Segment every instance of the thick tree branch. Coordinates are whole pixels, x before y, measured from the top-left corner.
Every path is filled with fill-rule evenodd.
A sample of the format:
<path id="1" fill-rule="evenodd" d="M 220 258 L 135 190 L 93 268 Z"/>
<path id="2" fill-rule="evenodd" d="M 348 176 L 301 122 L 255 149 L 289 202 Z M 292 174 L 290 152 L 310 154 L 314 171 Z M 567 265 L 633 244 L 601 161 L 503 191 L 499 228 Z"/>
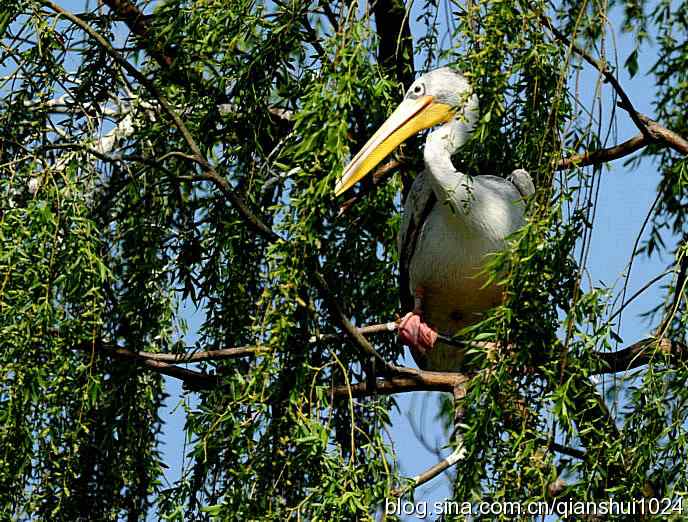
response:
<path id="1" fill-rule="evenodd" d="M 389 77 L 397 81 L 403 88 L 407 88 L 411 85 L 415 78 L 413 39 L 411 35 L 409 20 L 410 12 L 406 8 L 403 0 L 376 0 L 372 5 L 376 27 L 379 38 L 378 61 Z M 401 198 L 405 198 L 411 185 L 411 180 L 403 175 L 402 180 L 403 189 Z M 412 137 L 407 144 L 413 149 L 417 141 L 417 137 Z"/>
<path id="2" fill-rule="evenodd" d="M 453 393 L 456 388 L 464 386 L 471 378 L 467 375 L 455 372 L 440 372 L 422 371 L 405 368 L 406 372 L 403 376 L 378 379 L 373 388 L 366 382 L 354 384 L 350 386 L 342 385 L 331 387 L 331 393 L 336 398 L 360 398 L 378 395 L 387 395 L 417 391 L 435 391 Z"/>
<path id="3" fill-rule="evenodd" d="M 405 86 L 409 86 L 414 81 L 414 58 L 413 43 L 409 23 L 409 15 L 402 0 L 377 0 L 372 7 L 375 18 L 376 26 L 379 37 L 379 50 L 378 59 L 380 64 L 387 70 L 389 75 L 395 78 Z"/>
<path id="4" fill-rule="evenodd" d="M 636 112 L 637 116 L 641 120 L 648 130 L 653 139 L 657 142 L 665 145 L 684 155 L 688 155 L 688 140 L 645 115 L 641 113 Z M 622 102 L 619 102 L 619 106 L 631 114 L 629 108 L 625 106 Z"/>

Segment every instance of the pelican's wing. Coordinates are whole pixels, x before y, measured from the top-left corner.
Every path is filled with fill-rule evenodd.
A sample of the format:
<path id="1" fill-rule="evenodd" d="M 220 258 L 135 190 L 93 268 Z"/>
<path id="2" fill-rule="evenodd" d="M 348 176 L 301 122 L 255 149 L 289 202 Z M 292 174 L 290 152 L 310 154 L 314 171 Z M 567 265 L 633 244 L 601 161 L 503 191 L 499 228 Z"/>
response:
<path id="1" fill-rule="evenodd" d="M 523 198 L 527 198 L 535 193 L 535 189 L 534 184 L 530 175 L 525 169 L 515 169 L 506 179 L 515 186 Z"/>
<path id="2" fill-rule="evenodd" d="M 400 228 L 398 241 L 399 257 L 399 284 L 401 308 L 404 313 L 411 311 L 414 307 L 414 297 L 415 289 L 410 289 L 409 267 L 424 223 L 434 206 L 437 200 L 426 177 L 427 172 L 423 171 L 416 177 L 406 198 Z"/>

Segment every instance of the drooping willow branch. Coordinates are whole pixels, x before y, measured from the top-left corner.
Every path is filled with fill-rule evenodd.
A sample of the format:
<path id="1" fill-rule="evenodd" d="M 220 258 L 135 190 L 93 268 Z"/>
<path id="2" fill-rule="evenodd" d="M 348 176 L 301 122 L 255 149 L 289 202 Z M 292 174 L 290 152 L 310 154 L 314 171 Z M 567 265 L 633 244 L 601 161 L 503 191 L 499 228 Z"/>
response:
<path id="1" fill-rule="evenodd" d="M 567 36 L 557 29 L 547 15 L 541 14 L 540 21 L 552 34 L 556 38 L 600 72 L 618 95 L 619 99 L 618 105 L 627 112 L 640 132 L 640 134 L 621 144 L 609 149 L 604 149 L 565 159 L 559 164 L 558 168 L 567 168 L 560 165 L 571 165 L 592 164 L 596 162 L 603 162 L 625 156 L 651 143 L 657 143 L 670 147 L 684 155 L 688 155 L 688 141 L 673 131 L 637 111 L 618 79 L 605 60 L 598 60 L 576 44 Z"/>
<path id="2" fill-rule="evenodd" d="M 271 243 L 283 240 L 261 218 L 252 211 L 242 196 L 237 193 L 226 179 L 220 175 L 204 155 L 183 120 L 156 86 L 136 68 L 119 54 L 117 50 L 100 34 L 82 19 L 49 0 L 40 0 L 43 4 L 81 29 L 99 45 L 124 70 L 140 83 L 159 104 L 163 111 L 170 118 L 191 151 L 190 159 L 201 168 L 203 177 L 215 185 L 238 212 L 243 222 L 252 230 Z M 328 285 L 319 267 L 314 273 L 314 285 L 319 291 L 331 313 L 361 352 L 378 360 L 385 369 L 387 374 L 407 374 L 406 368 L 397 367 L 385 361 L 365 338 L 356 331 L 343 309 L 329 289 Z"/>
<path id="3" fill-rule="evenodd" d="M 91 38 L 125 71 L 145 88 L 172 121 L 193 154 L 193 158 L 210 181 L 214 183 L 231 203 L 249 228 L 270 241 L 275 241 L 280 237 L 252 212 L 243 198 L 234 191 L 228 181 L 219 174 L 203 154 L 199 146 L 184 122 L 172 105 L 154 84 L 129 62 L 120 55 L 110 42 L 83 20 L 49 0 L 41 0 L 42 4 L 80 28 Z"/>
<path id="4" fill-rule="evenodd" d="M 605 61 L 597 60 L 584 49 L 580 47 L 567 36 L 557 29 L 549 18 L 544 14 L 540 14 L 540 18 L 541 24 L 551 32 L 555 38 L 561 42 L 591 65 L 598 70 L 611 85 L 628 111 L 635 124 L 641 132 L 647 139 L 651 139 L 651 135 L 645 124 L 639 117 L 629 97 L 621 85 L 616 76 Z"/>

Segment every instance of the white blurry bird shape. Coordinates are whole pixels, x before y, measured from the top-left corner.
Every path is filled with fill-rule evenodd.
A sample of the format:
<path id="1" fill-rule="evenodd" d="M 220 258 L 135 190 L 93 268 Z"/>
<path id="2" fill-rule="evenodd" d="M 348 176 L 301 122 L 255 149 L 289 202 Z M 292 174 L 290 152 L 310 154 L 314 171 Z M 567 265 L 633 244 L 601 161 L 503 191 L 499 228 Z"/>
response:
<path id="1" fill-rule="evenodd" d="M 425 170 L 416 177 L 406 199 L 398 241 L 400 256 L 400 287 L 402 307 L 411 311 L 400 321 L 399 330 L 400 339 L 410 347 L 413 356 L 420 368 L 441 371 L 460 371 L 465 351 L 456 343 L 447 342 L 457 331 L 480 320 L 483 313 L 503 300 L 501 287 L 489 281 L 484 269 L 489 255 L 505 248 L 507 238 L 524 224 L 525 199 L 535 191 L 530 175 L 525 170 L 515 170 L 507 179 L 490 175 L 470 176 L 456 170 L 450 159 L 469 139 L 478 118 L 478 100 L 464 76 L 448 68 L 440 68 L 423 75 L 412 84 L 400 105 L 348 164 L 335 189 L 336 196 L 342 194 L 368 173 L 403 141 L 424 129 L 435 127 L 428 135 L 424 147 Z"/>

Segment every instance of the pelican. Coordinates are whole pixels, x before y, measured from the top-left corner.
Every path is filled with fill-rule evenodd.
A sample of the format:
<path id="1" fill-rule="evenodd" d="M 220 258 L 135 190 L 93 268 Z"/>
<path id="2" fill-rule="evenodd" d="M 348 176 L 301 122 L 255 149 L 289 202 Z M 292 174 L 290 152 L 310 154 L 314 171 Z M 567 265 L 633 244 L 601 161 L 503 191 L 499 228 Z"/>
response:
<path id="1" fill-rule="evenodd" d="M 408 312 L 399 324 L 399 337 L 409 348 L 419 368 L 442 371 L 460 371 L 465 351 L 446 340 L 459 330 L 480 320 L 485 311 L 501 302 L 503 293 L 497 284 L 489 281 L 483 269 L 489 255 L 504 249 L 508 237 L 524 224 L 525 199 L 534 193 L 534 186 L 528 172 L 518 169 L 506 179 L 491 175 L 470 176 L 456 170 L 450 158 L 468 141 L 478 119 L 478 100 L 465 76 L 448 68 L 440 68 L 421 76 L 409 88 L 402 102 L 345 168 L 334 193 L 340 195 L 352 187 L 407 138 L 425 129 L 434 128 L 427 136 L 424 147 L 425 169 L 415 178 L 405 202 L 398 240 L 400 259 L 400 290 L 402 307 Z"/>

